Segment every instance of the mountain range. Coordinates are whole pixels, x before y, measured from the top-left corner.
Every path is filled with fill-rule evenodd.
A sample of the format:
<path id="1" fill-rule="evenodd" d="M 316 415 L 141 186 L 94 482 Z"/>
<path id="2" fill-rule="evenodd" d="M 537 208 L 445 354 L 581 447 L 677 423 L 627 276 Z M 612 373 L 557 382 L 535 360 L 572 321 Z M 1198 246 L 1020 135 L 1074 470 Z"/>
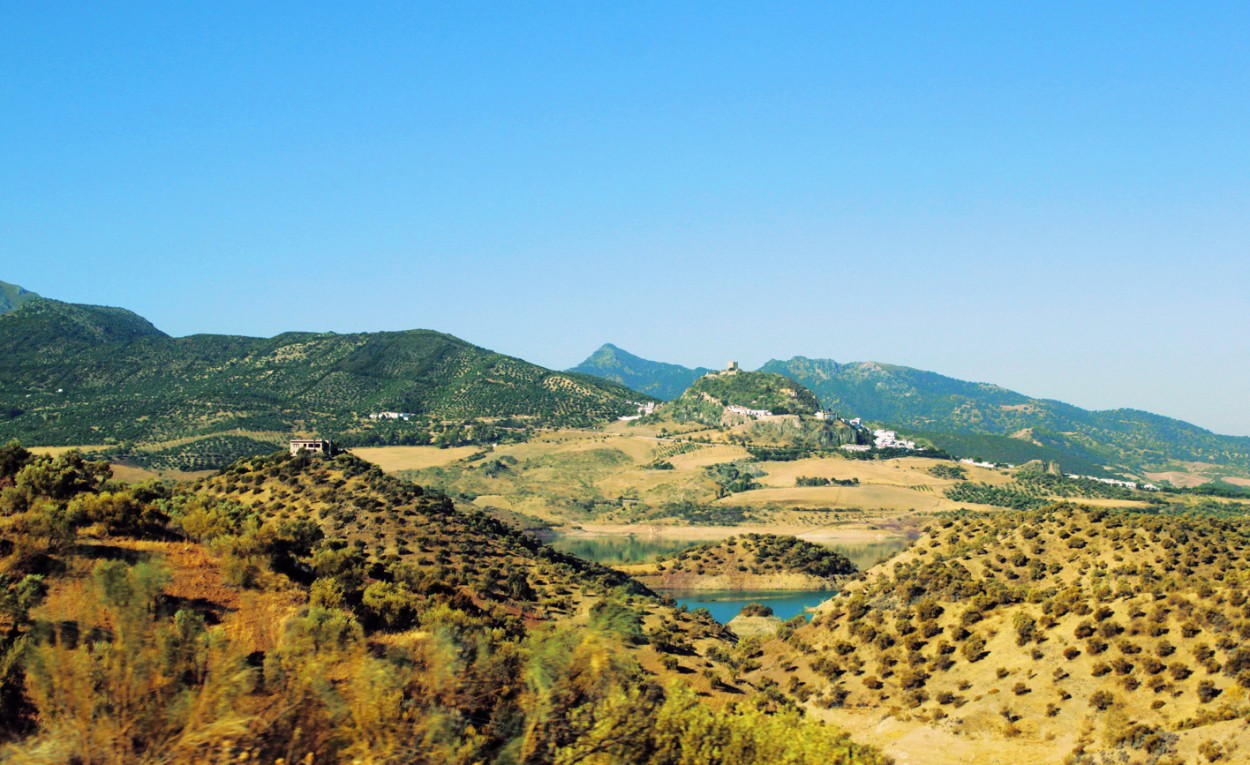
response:
<path id="1" fill-rule="evenodd" d="M 268 449 L 291 434 L 327 435 L 349 443 L 443 443 L 492 440 L 531 426 L 583 426 L 635 412 L 638 401 L 676 398 L 711 370 L 643 359 L 609 343 L 568 372 L 553 371 L 432 330 L 341 334 L 291 332 L 269 338 L 217 335 L 170 337 L 141 316 L 125 309 L 60 302 L 0 281 L 0 439 L 18 438 L 30 444 L 61 445 L 131 442 L 179 449 L 179 442 L 215 437 L 224 453 L 205 465 Z M 766 363 L 760 371 L 782 375 L 812 391 L 824 408 L 914 434 L 953 454 L 1014 463 L 1036 459 L 1059 462 L 1066 471 L 1085 474 L 1198 472 L 1210 477 L 1250 475 L 1250 437 L 1224 436 L 1182 421 L 1132 409 L 1095 411 L 908 367 L 872 362 L 842 363 L 798 356 Z M 414 421 L 370 421 L 369 413 L 411 412 Z"/>
<path id="2" fill-rule="evenodd" d="M 1091 411 L 1061 402 L 1035 398 L 991 384 L 969 382 L 918 369 L 874 362 L 845 363 L 797 356 L 787 360 L 770 360 L 759 370 L 783 375 L 813 391 L 822 405 L 845 417 L 858 417 L 923 437 L 951 453 L 1013 463 L 1036 459 L 1060 462 L 1066 471 L 1083 473 L 1126 472 L 1138 474 L 1218 466 L 1210 469 L 1244 475 L 1250 470 L 1250 437 L 1224 436 L 1182 421 L 1132 409 Z M 668 381 L 701 374 L 699 369 L 642 360 L 611 345 L 603 347 L 575 369 L 622 381 L 634 388 L 668 392 Z M 612 359 L 626 359 L 622 369 L 612 367 Z M 661 370 L 653 379 L 646 378 L 647 370 Z"/>
<path id="3" fill-rule="evenodd" d="M 344 334 L 291 332 L 271 338 L 213 335 L 172 338 L 138 315 L 124 309 L 72 304 L 31 295 L 11 285 L 4 285 L 9 307 L 0 313 L 0 439 L 18 438 L 30 444 L 97 444 L 117 441 L 166 442 L 214 434 L 247 433 L 271 446 L 292 433 L 318 434 L 347 440 L 381 430 L 396 438 L 418 427 L 414 422 L 371 422 L 369 413 L 409 412 L 422 422 L 456 423 L 483 418 L 514 427 L 534 425 L 583 425 L 634 412 L 636 401 L 650 400 L 625 387 L 593 376 L 554 371 L 430 330 Z"/>

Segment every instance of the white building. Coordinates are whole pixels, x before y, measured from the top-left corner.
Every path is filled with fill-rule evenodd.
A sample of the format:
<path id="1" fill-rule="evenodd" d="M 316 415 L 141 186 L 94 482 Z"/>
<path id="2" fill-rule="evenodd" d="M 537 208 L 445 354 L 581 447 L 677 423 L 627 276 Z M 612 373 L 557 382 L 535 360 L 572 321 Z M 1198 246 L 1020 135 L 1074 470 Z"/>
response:
<path id="1" fill-rule="evenodd" d="M 1110 485 L 1133 489 L 1139 488 L 1138 484 L 1132 481 L 1073 474 L 1066 474 L 1066 478 L 1088 480 Z M 1140 488 L 1151 490 L 1157 490 L 1158 487 L 1152 484 L 1145 484 Z"/>
<path id="2" fill-rule="evenodd" d="M 369 418 L 373 420 L 400 420 L 409 421 L 414 415 L 413 413 L 401 412 L 378 412 L 369 414 Z"/>
<path id="3" fill-rule="evenodd" d="M 916 446 L 915 442 L 898 438 L 895 431 L 879 429 L 873 431 L 874 441 L 875 448 L 893 448 L 909 450 L 915 450 Z"/>
<path id="4" fill-rule="evenodd" d="M 618 421 L 633 421 L 638 420 L 645 416 L 653 414 L 657 407 L 657 402 L 652 402 L 640 403 L 634 402 L 637 408 L 637 413 L 634 415 L 622 416 L 618 417 Z"/>
<path id="5" fill-rule="evenodd" d="M 970 458 L 964 458 L 959 460 L 959 463 L 974 466 L 993 469 L 997 467 L 994 463 L 978 461 Z"/>
<path id="6" fill-rule="evenodd" d="M 316 454 L 324 456 L 332 456 L 333 452 L 333 447 L 331 442 L 327 440 L 317 439 L 291 439 L 289 446 L 291 456 L 296 456 L 302 451 L 308 454 Z"/>
<path id="7" fill-rule="evenodd" d="M 726 407 L 726 411 L 750 417 L 756 419 L 773 416 L 772 412 L 768 410 L 757 410 L 735 405 L 730 405 Z"/>

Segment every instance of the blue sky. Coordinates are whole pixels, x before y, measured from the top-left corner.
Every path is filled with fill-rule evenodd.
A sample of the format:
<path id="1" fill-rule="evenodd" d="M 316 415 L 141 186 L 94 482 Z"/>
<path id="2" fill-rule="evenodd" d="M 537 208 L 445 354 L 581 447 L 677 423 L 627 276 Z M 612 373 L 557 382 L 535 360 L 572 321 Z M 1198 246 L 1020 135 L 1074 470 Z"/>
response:
<path id="1" fill-rule="evenodd" d="M 501 3 L 398 4 L 0 3 L 0 277 L 53 298 L 130 307 L 172 334 L 433 328 L 549 366 L 567 368 L 609 340 L 647 358 L 715 366 L 732 357 L 749 366 L 793 355 L 900 363 L 1095 408 L 1135 407 L 1186 419 L 1220 432 L 1250 435 L 1250 7 L 1244 3 L 963 4 Z"/>

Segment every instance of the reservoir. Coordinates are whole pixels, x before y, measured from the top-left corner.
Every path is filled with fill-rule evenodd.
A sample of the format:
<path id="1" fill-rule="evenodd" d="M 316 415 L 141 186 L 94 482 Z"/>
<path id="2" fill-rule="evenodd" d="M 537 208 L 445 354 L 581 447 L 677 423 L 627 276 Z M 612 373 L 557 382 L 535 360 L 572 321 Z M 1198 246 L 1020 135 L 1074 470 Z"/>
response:
<path id="1" fill-rule="evenodd" d="M 631 535 L 608 535 L 590 536 L 555 534 L 543 539 L 555 549 L 609 566 L 650 562 L 676 554 L 690 547 L 719 540 L 677 539 L 655 536 Z M 744 605 L 758 603 L 771 607 L 775 615 L 784 620 L 791 618 L 835 595 L 835 590 L 821 591 L 722 591 L 662 592 L 690 610 L 706 608 L 715 620 L 723 624 L 733 619 Z M 897 538 L 880 541 L 837 544 L 820 543 L 848 557 L 861 571 L 887 559 L 908 546 L 910 540 Z"/>
<path id="2" fill-rule="evenodd" d="M 838 594 L 833 590 L 820 591 L 698 591 L 685 593 L 672 591 L 660 593 L 674 598 L 681 605 L 692 611 L 701 608 L 706 608 L 717 622 L 724 624 L 736 617 L 743 607 L 750 603 L 758 603 L 772 608 L 774 615 L 785 621 Z"/>

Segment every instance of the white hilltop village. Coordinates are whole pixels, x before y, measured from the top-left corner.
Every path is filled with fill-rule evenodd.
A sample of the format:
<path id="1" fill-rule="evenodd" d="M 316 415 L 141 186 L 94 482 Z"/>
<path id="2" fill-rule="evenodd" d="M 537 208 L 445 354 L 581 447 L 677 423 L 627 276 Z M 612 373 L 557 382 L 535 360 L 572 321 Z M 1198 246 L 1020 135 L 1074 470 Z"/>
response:
<path id="1" fill-rule="evenodd" d="M 882 429 L 872 431 L 873 444 L 845 444 L 841 448 L 847 451 L 868 451 L 874 448 L 881 449 L 897 449 L 914 451 L 918 448 L 914 440 L 901 439 L 895 431 Z M 757 420 L 776 416 L 770 410 L 750 408 L 738 405 L 726 405 L 725 411 Z M 842 421 L 858 430 L 866 430 L 861 418 L 843 420 L 835 413 L 822 408 L 813 413 L 813 417 L 818 420 Z M 618 421 L 635 421 L 655 412 L 657 407 L 656 402 L 640 403 L 634 402 L 638 409 L 636 414 L 618 417 Z M 741 372 L 737 361 L 730 360 L 724 370 L 707 373 L 711 375 L 733 375 Z"/>

